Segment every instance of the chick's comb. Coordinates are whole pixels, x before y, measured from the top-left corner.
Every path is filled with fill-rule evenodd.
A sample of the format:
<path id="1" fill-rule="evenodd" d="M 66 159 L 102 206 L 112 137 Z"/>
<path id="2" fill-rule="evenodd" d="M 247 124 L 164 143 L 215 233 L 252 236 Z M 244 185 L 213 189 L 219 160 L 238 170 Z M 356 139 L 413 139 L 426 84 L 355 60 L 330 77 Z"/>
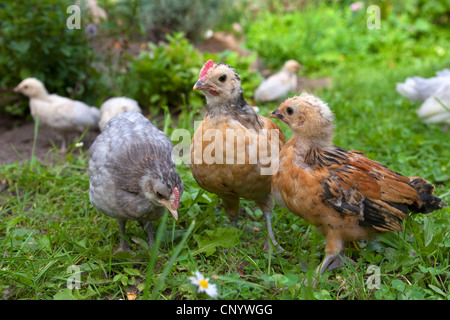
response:
<path id="1" fill-rule="evenodd" d="M 280 108 L 281 107 L 291 98 L 286 98 L 288 99 L 285 99 L 283 103 L 280 104 Z"/>
<path id="2" fill-rule="evenodd" d="M 174 196 L 175 194 L 175 198 L 174 205 L 177 210 L 179 206 L 179 192 L 177 187 L 176 186 L 173 190 Z"/>
<path id="3" fill-rule="evenodd" d="M 206 75 L 208 71 L 214 64 L 213 60 L 209 59 L 202 68 L 200 72 L 199 77 L 200 81 L 204 81 L 206 77 Z"/>

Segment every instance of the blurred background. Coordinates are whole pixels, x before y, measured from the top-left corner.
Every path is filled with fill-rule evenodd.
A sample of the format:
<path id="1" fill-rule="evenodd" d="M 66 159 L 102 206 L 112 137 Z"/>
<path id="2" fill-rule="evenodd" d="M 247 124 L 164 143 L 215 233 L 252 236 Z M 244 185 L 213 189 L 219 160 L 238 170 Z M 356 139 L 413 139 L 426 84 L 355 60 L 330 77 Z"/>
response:
<path id="1" fill-rule="evenodd" d="M 219 1 L 211 0 L 169 0 L 161 1 L 81 0 L 77 2 L 64 0 L 26 0 L 18 2 L 10 1 L 0 3 L 0 111 L 2 115 L 22 117 L 28 114 L 28 99 L 11 91 L 25 77 L 35 77 L 43 81 L 50 93 L 57 93 L 98 106 L 109 97 L 125 95 L 138 101 L 144 110 L 155 115 L 164 106 L 174 109 L 201 104 L 200 94 L 191 90 L 202 64 L 209 58 L 231 64 L 242 76 L 246 99 L 252 100 L 254 91 L 264 77 L 279 70 L 287 59 L 295 59 L 303 66 L 298 76 L 320 80 L 303 82 L 303 89 L 309 90 L 329 88 L 362 68 L 369 70 L 376 79 L 382 82 L 385 69 L 398 70 L 398 75 L 407 76 L 402 70 L 422 71 L 422 76 L 432 76 L 437 67 L 448 66 L 450 45 L 450 2 L 446 0 L 366 1 L 230 0 Z M 65 25 L 71 14 L 66 9 L 74 3 L 81 8 L 80 29 L 70 29 Z M 366 22 L 371 16 L 365 11 L 369 5 L 378 5 L 380 9 L 380 29 L 369 29 Z"/>

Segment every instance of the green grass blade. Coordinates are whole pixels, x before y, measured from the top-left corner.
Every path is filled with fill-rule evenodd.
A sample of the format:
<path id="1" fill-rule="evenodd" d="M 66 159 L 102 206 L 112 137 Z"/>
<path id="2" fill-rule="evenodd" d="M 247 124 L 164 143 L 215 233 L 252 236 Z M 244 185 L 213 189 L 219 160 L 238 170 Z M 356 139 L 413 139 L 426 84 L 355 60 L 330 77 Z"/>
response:
<path id="1" fill-rule="evenodd" d="M 148 300 L 150 285 L 150 281 L 151 277 L 153 274 L 156 261 L 156 257 L 158 252 L 159 247 L 166 224 L 168 213 L 166 209 L 165 212 L 161 218 L 160 224 L 158 228 L 156 237 L 155 242 L 151 251 L 151 254 L 146 275 L 144 291 L 143 292 L 143 298 L 144 300 Z"/>
<path id="2" fill-rule="evenodd" d="M 195 224 L 195 220 L 193 220 L 187 231 L 184 234 L 182 239 L 175 249 L 175 250 L 162 273 L 159 277 L 157 281 L 156 285 L 152 293 L 151 300 L 155 300 L 159 293 L 165 281 L 165 280 L 177 258 L 181 251 L 181 250 L 193 229 L 194 229 Z"/>

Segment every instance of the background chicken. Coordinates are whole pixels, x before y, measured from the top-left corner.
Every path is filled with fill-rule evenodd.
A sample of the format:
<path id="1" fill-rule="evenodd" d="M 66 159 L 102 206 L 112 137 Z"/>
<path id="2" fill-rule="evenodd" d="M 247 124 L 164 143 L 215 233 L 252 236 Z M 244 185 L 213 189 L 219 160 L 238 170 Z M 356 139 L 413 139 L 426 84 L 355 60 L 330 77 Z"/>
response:
<path id="1" fill-rule="evenodd" d="M 281 98 L 286 97 L 289 92 L 295 92 L 297 87 L 297 72 L 301 69 L 301 65 L 297 61 L 293 60 L 289 60 L 285 62 L 285 63 L 281 71 L 272 75 L 262 82 L 260 86 L 256 90 L 254 96 L 255 100 L 263 102 L 273 101 Z"/>
<path id="2" fill-rule="evenodd" d="M 270 165 L 263 165 L 260 157 L 256 163 L 251 163 L 249 156 L 250 152 L 257 151 L 254 143 L 260 139 L 259 130 L 275 130 L 277 136 L 268 135 L 268 143 L 275 143 L 276 155 L 271 152 L 272 157 L 276 157 L 280 148 L 285 143 L 285 138 L 279 127 L 269 119 L 258 115 L 252 107 L 248 105 L 243 96 L 240 79 L 235 70 L 228 65 L 209 60 L 201 70 L 199 79 L 195 85 L 193 90 L 201 90 L 205 96 L 207 101 L 205 117 L 195 133 L 191 143 L 191 169 L 194 177 L 200 186 L 208 191 L 216 194 L 222 198 L 226 214 L 235 225 L 239 210 L 240 197 L 255 201 L 265 215 L 269 236 L 276 249 L 278 244 L 274 236 L 271 225 L 271 213 L 274 205 L 270 185 L 270 174 L 261 174 L 263 168 Z M 204 138 L 209 130 L 214 133 L 214 141 L 224 146 L 223 150 L 215 149 L 216 156 L 223 152 L 223 159 L 227 159 L 227 152 L 232 161 L 208 163 L 204 158 L 211 143 Z M 237 147 L 239 143 L 233 139 L 226 140 L 227 129 L 245 139 L 245 159 L 238 163 L 238 158 L 242 156 Z M 266 241 L 265 249 L 270 250 L 268 241 Z"/>
<path id="3" fill-rule="evenodd" d="M 450 69 L 444 69 L 444 70 L 436 72 L 436 77 L 432 77 L 427 79 L 416 76 L 406 79 L 404 83 L 397 83 L 396 88 L 399 93 L 405 97 L 413 101 L 424 101 L 422 105 L 416 111 L 419 118 L 426 123 L 442 123 L 450 124 Z"/>
<path id="4" fill-rule="evenodd" d="M 55 131 L 62 139 L 60 150 L 61 154 L 66 152 L 66 140 L 69 135 L 75 133 L 80 134 L 88 127 L 95 129 L 97 128 L 100 115 L 100 111 L 95 107 L 91 107 L 80 101 L 74 100 L 54 94 L 49 94 L 42 82 L 35 78 L 27 78 L 20 83 L 13 91 L 20 92 L 30 98 L 30 106 L 31 114 L 34 119 L 39 118 L 39 124 L 49 127 Z"/>
<path id="5" fill-rule="evenodd" d="M 112 118 L 118 114 L 125 112 L 135 111 L 141 113 L 142 111 L 138 104 L 135 100 L 125 97 L 115 97 L 107 100 L 101 105 L 100 110 L 100 119 L 98 125 L 100 130 L 102 130 L 107 122 Z"/>
<path id="6" fill-rule="evenodd" d="M 450 80 L 448 83 L 443 85 L 429 97 L 425 99 L 421 106 L 416 110 L 416 112 L 420 119 L 425 123 L 429 123 L 450 124 Z"/>
<path id="7" fill-rule="evenodd" d="M 165 206 L 177 221 L 178 217 L 178 208 L 183 189 L 183 183 L 176 170 L 172 154 L 173 145 L 166 135 L 151 124 L 149 120 L 139 113 L 135 112 L 128 112 L 117 115 L 107 123 L 103 131 L 95 140 L 89 151 L 89 171 L 90 181 L 89 194 L 91 203 L 100 211 L 118 220 L 121 234 L 122 235 L 118 251 L 130 250 L 130 246 L 125 239 L 125 225 L 127 220 L 136 220 L 147 229 L 150 248 L 154 242 L 152 230 L 152 222 L 162 216 Z"/>
<path id="8" fill-rule="evenodd" d="M 339 254 L 345 259 L 344 249 L 346 242 L 367 239 L 381 232 L 402 230 L 402 220 L 408 218 L 408 212 L 419 213 L 428 213 L 446 206 L 439 198 L 433 195 L 434 187 L 421 177 L 405 177 L 366 157 L 363 153 L 356 151 L 348 151 L 332 145 L 333 123 L 334 115 L 326 104 L 314 96 L 304 93 L 300 96 L 286 100 L 271 116 L 288 124 L 293 131 L 293 135 L 280 152 L 280 163 L 278 172 L 273 175 L 272 184 L 273 194 L 284 206 L 318 228 L 326 237 L 326 256 L 317 271 L 321 273 L 327 268 L 331 269 L 342 264 Z"/>

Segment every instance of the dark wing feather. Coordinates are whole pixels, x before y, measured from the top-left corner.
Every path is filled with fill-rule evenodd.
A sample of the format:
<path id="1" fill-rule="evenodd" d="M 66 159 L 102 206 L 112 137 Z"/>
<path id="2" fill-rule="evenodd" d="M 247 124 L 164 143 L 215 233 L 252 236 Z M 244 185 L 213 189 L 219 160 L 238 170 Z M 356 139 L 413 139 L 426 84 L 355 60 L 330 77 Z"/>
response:
<path id="1" fill-rule="evenodd" d="M 409 179 L 389 169 L 377 162 L 366 158 L 361 152 L 349 151 L 336 147 L 331 150 L 323 151 L 319 150 L 311 151 L 311 158 L 315 157 L 319 159 L 315 165 L 326 167 L 329 171 L 329 176 L 323 180 L 322 184 L 324 192 L 324 201 L 341 214 L 346 215 L 356 215 L 360 217 L 360 225 L 372 227 L 380 231 L 401 230 L 402 226 L 402 220 L 407 217 L 408 207 L 417 201 L 417 191 L 409 183 Z"/>

